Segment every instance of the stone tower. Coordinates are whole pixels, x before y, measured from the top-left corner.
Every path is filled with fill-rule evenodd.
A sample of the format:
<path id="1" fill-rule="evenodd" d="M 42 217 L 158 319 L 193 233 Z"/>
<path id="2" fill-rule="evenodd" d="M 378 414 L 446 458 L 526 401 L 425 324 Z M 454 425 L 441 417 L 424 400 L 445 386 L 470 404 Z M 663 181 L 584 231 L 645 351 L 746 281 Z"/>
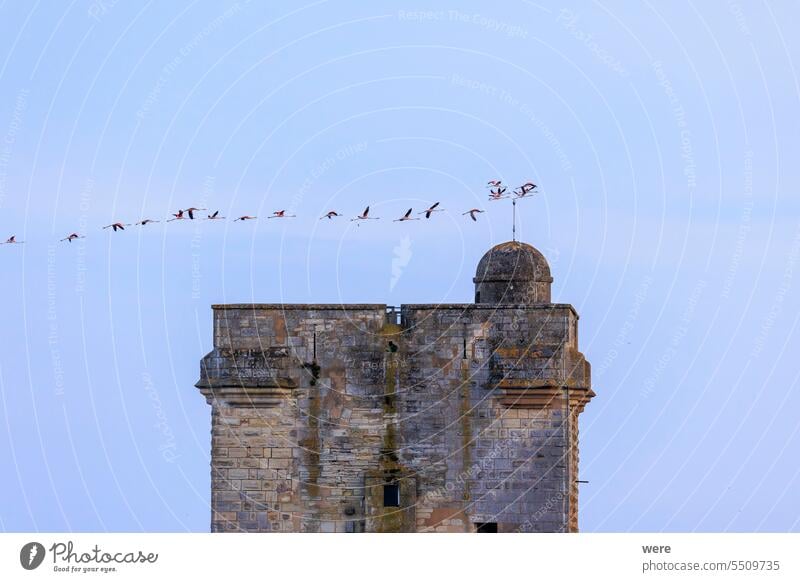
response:
<path id="1" fill-rule="evenodd" d="M 564 532 L 578 529 L 578 416 L 592 396 L 589 364 L 578 350 L 578 315 L 570 305 L 550 303 L 551 270 L 542 254 L 530 245 L 509 241 L 491 248 L 477 264 L 474 304 L 420 304 L 391 307 L 380 304 L 238 304 L 214 306 L 214 349 L 202 359 L 198 388 L 212 407 L 211 490 L 211 531 L 392 532 L 434 531 L 483 532 Z"/>

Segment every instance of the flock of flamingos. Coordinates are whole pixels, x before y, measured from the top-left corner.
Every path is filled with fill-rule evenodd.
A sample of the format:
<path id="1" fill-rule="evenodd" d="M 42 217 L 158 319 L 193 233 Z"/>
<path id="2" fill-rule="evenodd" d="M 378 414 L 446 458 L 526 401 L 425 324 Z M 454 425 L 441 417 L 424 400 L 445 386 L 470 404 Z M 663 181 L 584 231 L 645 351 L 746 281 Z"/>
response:
<path id="1" fill-rule="evenodd" d="M 527 182 L 507 195 L 507 188 L 503 185 L 501 180 L 491 180 L 486 184 L 490 191 L 489 196 L 489 201 L 497 201 L 511 198 L 515 204 L 517 199 L 529 197 L 536 193 L 537 185 L 532 182 Z M 184 209 L 180 209 L 164 222 L 170 222 L 180 220 L 225 220 L 224 216 L 219 216 L 219 210 L 213 212 L 205 217 L 195 216 L 198 212 L 208 210 L 204 208 L 191 207 Z M 102 227 L 105 229 L 111 229 L 115 232 L 122 230 L 130 226 L 144 226 L 162 221 L 145 218 L 133 224 L 117 222 Z M 354 217 L 351 221 L 379 220 L 381 218 L 370 215 L 370 207 L 366 206 L 362 213 Z M 440 202 L 436 202 L 424 211 L 416 213 L 429 219 L 433 213 L 445 210 L 439 207 Z M 402 222 L 421 219 L 414 216 L 413 208 L 409 208 L 401 217 L 393 220 L 395 222 Z M 292 214 L 286 214 L 286 210 L 276 210 L 267 219 L 287 219 L 297 217 Z M 473 221 L 477 221 L 477 215 L 486 211 L 477 208 L 473 208 L 461 214 L 468 215 Z M 72 233 L 59 241 L 71 243 L 73 240 L 85 238 L 84 234 Z M 332 219 L 344 216 L 335 210 L 330 210 L 319 219 Z M 257 216 L 244 215 L 234 218 L 234 222 L 256 220 Z M 1 244 L 21 244 L 25 241 L 18 241 L 14 234 Z"/>

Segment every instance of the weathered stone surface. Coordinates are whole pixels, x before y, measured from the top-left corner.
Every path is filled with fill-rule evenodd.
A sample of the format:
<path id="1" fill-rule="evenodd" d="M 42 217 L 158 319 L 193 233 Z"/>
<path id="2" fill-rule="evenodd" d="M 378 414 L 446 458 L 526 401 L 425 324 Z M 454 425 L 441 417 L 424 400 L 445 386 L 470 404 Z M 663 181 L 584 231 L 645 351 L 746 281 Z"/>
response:
<path id="1" fill-rule="evenodd" d="M 486 253 L 479 263 L 474 280 L 476 293 L 475 303 L 498 304 L 550 304 L 552 279 L 549 266 L 543 255 L 532 246 L 516 241 L 509 241 L 495 246 Z"/>
<path id="2" fill-rule="evenodd" d="M 212 407 L 212 531 L 354 532 L 369 531 L 475 531 L 477 523 L 497 522 L 499 531 L 577 531 L 578 415 L 592 396 L 589 366 L 577 348 L 577 315 L 570 305 L 549 303 L 549 268 L 540 253 L 514 247 L 499 254 L 523 254 L 531 260 L 506 277 L 498 265 L 482 259 L 475 288 L 491 284 L 547 285 L 546 303 L 540 290 L 515 296 L 519 303 L 487 302 L 482 290 L 479 304 L 405 305 L 398 310 L 381 305 L 214 305 L 214 350 L 203 359 L 198 387 Z M 384 486 L 399 486 L 400 507 L 384 507 Z"/>

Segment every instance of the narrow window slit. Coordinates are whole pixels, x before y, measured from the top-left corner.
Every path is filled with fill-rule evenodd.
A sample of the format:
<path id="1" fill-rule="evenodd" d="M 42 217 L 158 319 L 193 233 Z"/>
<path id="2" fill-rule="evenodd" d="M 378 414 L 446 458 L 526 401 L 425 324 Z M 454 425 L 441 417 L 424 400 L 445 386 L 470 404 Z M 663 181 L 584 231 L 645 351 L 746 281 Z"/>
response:
<path id="1" fill-rule="evenodd" d="M 384 487 L 384 507 L 400 507 L 400 493 L 398 484 L 385 484 Z"/>

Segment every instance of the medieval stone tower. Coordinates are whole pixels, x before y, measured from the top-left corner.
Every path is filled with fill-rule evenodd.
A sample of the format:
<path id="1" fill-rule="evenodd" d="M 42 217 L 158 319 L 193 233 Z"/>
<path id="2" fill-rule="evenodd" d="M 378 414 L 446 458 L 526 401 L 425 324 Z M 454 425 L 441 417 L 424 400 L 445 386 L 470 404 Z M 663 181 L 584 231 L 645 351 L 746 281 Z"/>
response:
<path id="1" fill-rule="evenodd" d="M 234 304 L 214 306 L 214 349 L 202 359 L 199 389 L 212 407 L 211 531 L 292 532 L 551 532 L 578 531 L 578 416 L 592 396 L 589 364 L 578 350 L 578 315 L 570 304 L 550 304 L 552 276 L 544 256 L 530 245 L 508 241 L 489 250 L 477 265 L 474 304 L 415 304 L 396 308 L 378 304 Z"/>

